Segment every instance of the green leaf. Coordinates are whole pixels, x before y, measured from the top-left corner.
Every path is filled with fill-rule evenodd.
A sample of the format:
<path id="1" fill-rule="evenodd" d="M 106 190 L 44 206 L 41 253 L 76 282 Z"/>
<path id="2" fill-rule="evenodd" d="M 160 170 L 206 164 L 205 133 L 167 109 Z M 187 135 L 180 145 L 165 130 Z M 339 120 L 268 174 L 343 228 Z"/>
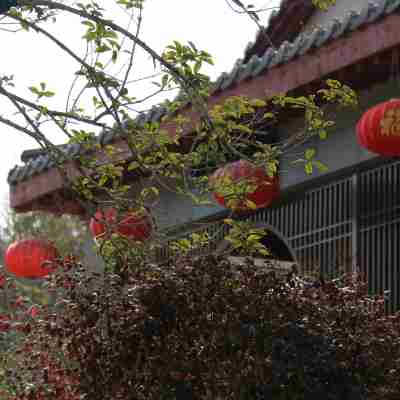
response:
<path id="1" fill-rule="evenodd" d="M 313 172 L 313 166 L 312 162 L 308 161 L 310 162 L 305 163 L 304 169 L 305 167 L 305 172 L 309 175 L 311 175 Z"/>
<path id="2" fill-rule="evenodd" d="M 128 166 L 128 171 L 131 171 L 139 168 L 140 166 L 140 164 L 138 162 L 134 161 L 132 161 Z"/>
<path id="3" fill-rule="evenodd" d="M 319 136 L 321 140 L 323 140 L 327 139 L 328 135 L 327 131 L 324 129 L 319 131 Z"/>
<path id="4" fill-rule="evenodd" d="M 247 238 L 246 240 L 249 242 L 259 241 L 262 237 L 261 235 L 257 234 L 250 234 Z"/>
<path id="5" fill-rule="evenodd" d="M 330 169 L 327 166 L 320 161 L 316 160 L 315 161 L 314 159 L 313 164 L 320 172 L 326 172 Z"/>
<path id="6" fill-rule="evenodd" d="M 316 154 L 316 150 L 314 148 L 310 148 L 305 151 L 305 159 L 308 161 L 312 160 Z"/>
<path id="7" fill-rule="evenodd" d="M 102 45 L 97 46 L 96 51 L 98 53 L 102 53 L 107 52 L 111 50 L 111 48 L 105 44 L 100 44 Z"/>
<path id="8" fill-rule="evenodd" d="M 251 209 L 253 210 L 257 209 L 257 205 L 252 201 L 247 199 L 245 202 L 246 206 Z"/>
<path id="9" fill-rule="evenodd" d="M 271 112 L 268 112 L 264 114 L 263 117 L 263 118 L 268 119 L 273 119 L 275 118 L 275 114 Z"/>
<path id="10" fill-rule="evenodd" d="M 28 88 L 31 92 L 37 95 L 41 94 L 40 93 L 40 92 L 36 87 L 32 86 Z"/>
<path id="11" fill-rule="evenodd" d="M 45 91 L 41 93 L 41 96 L 48 97 L 52 97 L 56 94 L 54 92 L 50 91 Z"/>

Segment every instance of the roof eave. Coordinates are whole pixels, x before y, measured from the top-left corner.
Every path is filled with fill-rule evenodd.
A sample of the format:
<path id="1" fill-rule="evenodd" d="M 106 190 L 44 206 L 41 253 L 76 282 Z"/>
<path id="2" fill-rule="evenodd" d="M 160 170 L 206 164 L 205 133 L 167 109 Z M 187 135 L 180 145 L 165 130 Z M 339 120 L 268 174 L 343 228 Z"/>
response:
<path id="1" fill-rule="evenodd" d="M 245 80 L 221 92 L 214 93 L 209 102 L 210 107 L 223 101 L 230 96 L 247 96 L 253 98 L 263 98 L 282 93 L 287 93 L 316 81 L 335 72 L 357 63 L 376 54 L 380 53 L 400 45 L 400 36 L 397 31 L 400 24 L 400 15 L 392 14 L 381 20 L 365 26 L 302 56 L 268 70 L 263 74 L 251 79 Z M 12 208 L 26 207 L 28 203 L 46 194 L 60 190 L 66 184 L 55 167 L 27 180 L 10 187 L 10 204 Z M 190 117 L 190 125 L 194 126 L 199 120 L 199 115 L 187 108 L 182 114 Z M 174 125 L 163 126 L 173 134 Z"/>

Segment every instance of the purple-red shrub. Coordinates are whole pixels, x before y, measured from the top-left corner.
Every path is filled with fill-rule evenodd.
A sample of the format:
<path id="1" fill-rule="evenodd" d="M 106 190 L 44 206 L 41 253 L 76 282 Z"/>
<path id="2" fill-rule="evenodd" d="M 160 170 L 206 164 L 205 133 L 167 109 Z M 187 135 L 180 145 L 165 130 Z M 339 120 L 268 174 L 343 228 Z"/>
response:
<path id="1" fill-rule="evenodd" d="M 336 281 L 307 283 L 293 276 L 283 279 L 256 269 L 250 264 L 234 268 L 228 261 L 206 257 L 182 260 L 174 265 L 147 265 L 124 276 L 108 273 L 104 275 L 87 275 L 81 266 L 68 264 L 69 275 L 59 274 L 53 277 L 55 285 L 64 290 L 56 305 L 57 311 L 42 309 L 25 340 L 30 350 L 19 354 L 19 367 L 13 371 L 12 380 L 18 400 L 40 400 L 47 398 L 58 400 L 74 400 L 81 397 L 88 400 L 175 399 L 263 399 L 334 400 L 396 399 L 400 390 L 400 315 L 385 316 L 382 299 L 368 299 L 365 285 L 356 274 Z"/>

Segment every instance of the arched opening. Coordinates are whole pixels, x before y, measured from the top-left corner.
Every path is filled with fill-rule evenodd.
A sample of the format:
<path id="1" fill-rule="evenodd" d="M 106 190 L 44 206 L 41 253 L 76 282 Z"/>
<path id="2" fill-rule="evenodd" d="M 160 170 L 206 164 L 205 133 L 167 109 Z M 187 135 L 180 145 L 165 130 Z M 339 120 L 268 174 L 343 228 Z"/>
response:
<path id="1" fill-rule="evenodd" d="M 285 238 L 273 227 L 267 224 L 263 223 L 258 223 L 253 226 L 258 229 L 263 229 L 267 232 L 265 237 L 260 241 L 270 250 L 270 255 L 261 257 L 266 259 L 297 263 L 295 252 L 291 248 L 289 244 Z M 224 240 L 217 249 L 217 253 L 222 253 L 226 252 L 232 255 L 236 255 L 234 250 L 230 250 L 230 243 Z"/>
<path id="2" fill-rule="evenodd" d="M 268 248 L 270 252 L 269 256 L 264 257 L 268 259 L 273 259 L 282 261 L 286 261 L 295 262 L 295 259 L 287 243 L 283 239 L 283 238 L 279 236 L 274 232 L 267 229 L 267 234 L 261 241 L 264 246 Z"/>

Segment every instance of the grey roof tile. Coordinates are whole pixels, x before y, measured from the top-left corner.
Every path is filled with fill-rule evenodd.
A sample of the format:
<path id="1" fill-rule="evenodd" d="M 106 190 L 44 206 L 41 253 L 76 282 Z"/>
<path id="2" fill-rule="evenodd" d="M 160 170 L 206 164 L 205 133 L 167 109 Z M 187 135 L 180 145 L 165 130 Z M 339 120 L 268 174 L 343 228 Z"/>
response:
<path id="1" fill-rule="evenodd" d="M 299 48 L 298 53 L 299 55 L 303 55 L 309 51 L 313 46 L 315 42 L 319 35 L 321 29 L 322 28 L 318 27 L 308 34 L 305 34 L 305 36 L 304 40 Z"/>
<path id="2" fill-rule="evenodd" d="M 225 72 L 223 72 L 217 79 L 215 83 L 214 84 L 213 92 L 220 90 L 222 84 L 225 78 L 228 74 Z"/>
<path id="3" fill-rule="evenodd" d="M 158 108 L 154 111 L 153 118 L 154 121 L 158 121 L 167 113 L 167 109 L 163 106 L 159 106 L 161 107 L 156 107 Z"/>
<path id="4" fill-rule="evenodd" d="M 293 43 L 289 43 L 285 53 L 283 61 L 284 63 L 288 62 L 297 56 L 298 49 Z"/>
<path id="5" fill-rule="evenodd" d="M 32 167 L 31 169 L 32 163 L 30 160 L 27 165 L 23 167 L 21 167 L 18 175 L 18 179 L 19 181 L 23 181 L 34 174 L 35 171 Z"/>
<path id="6" fill-rule="evenodd" d="M 259 57 L 255 55 L 254 55 L 249 59 L 248 63 L 242 65 L 239 72 L 238 73 L 237 79 L 238 83 L 247 79 L 251 77 L 252 74 L 254 69 L 258 64 Z"/>
<path id="7" fill-rule="evenodd" d="M 30 166 L 25 176 L 28 177 L 32 176 L 32 175 L 37 171 L 41 161 L 40 157 L 37 158 L 32 160 L 32 161 L 30 164 Z"/>
<path id="8" fill-rule="evenodd" d="M 373 22 L 382 15 L 383 12 L 385 8 L 385 2 L 382 1 L 378 3 L 369 3 L 368 12 L 367 23 L 369 23 Z"/>
<path id="9" fill-rule="evenodd" d="M 116 134 L 115 131 L 107 130 L 109 131 L 103 131 L 99 136 L 99 143 L 103 145 L 107 145 L 108 144 L 114 140 Z"/>
<path id="10" fill-rule="evenodd" d="M 342 19 L 333 19 L 329 25 L 317 28 L 309 34 L 299 34 L 293 43 L 284 42 L 276 51 L 270 48 L 266 51 L 262 57 L 252 56 L 248 62 L 244 63 L 239 59 L 230 73 L 222 73 L 214 84 L 213 93 L 226 89 L 244 80 L 256 77 L 273 67 L 289 61 L 298 56 L 304 55 L 313 48 L 317 48 L 332 40 L 336 39 L 349 32 L 394 12 L 400 8 L 400 0 L 377 0 L 369 3 L 360 13 L 349 11 Z M 53 161 L 45 154 L 29 160 L 24 166 L 12 168 L 7 179 L 10 184 L 14 184 L 54 166 Z M 139 126 L 151 121 L 159 121 L 167 111 L 164 106 L 152 108 L 149 112 L 139 114 L 135 121 Z M 108 131 L 99 135 L 99 143 L 109 143 L 118 136 L 118 131 Z M 73 157 L 81 153 L 83 149 L 78 145 L 67 145 L 63 150 Z M 271 12 L 270 21 L 274 19 L 279 12 Z M 180 92 L 175 100 L 185 100 Z"/>
<path id="11" fill-rule="evenodd" d="M 223 90 L 224 90 L 232 85 L 235 81 L 240 69 L 240 66 L 243 65 L 242 62 L 242 60 L 238 59 L 240 60 L 237 60 L 232 70 L 227 76 L 221 84 L 220 89 Z"/>
<path id="12" fill-rule="evenodd" d="M 315 45 L 316 47 L 320 47 L 326 43 L 331 37 L 332 33 L 334 29 L 334 25 L 333 24 L 329 24 L 328 26 L 322 28 L 316 40 L 315 41 Z"/>
<path id="13" fill-rule="evenodd" d="M 149 123 L 153 122 L 153 117 L 152 119 L 154 112 L 153 106 L 149 111 L 145 113 L 145 123 Z"/>
<path id="14" fill-rule="evenodd" d="M 18 182 L 18 175 L 20 167 L 19 166 L 15 166 L 9 171 L 8 178 L 8 182 Z"/>
<path id="15" fill-rule="evenodd" d="M 275 54 L 274 54 L 268 67 L 272 68 L 287 61 L 288 60 L 291 48 L 290 49 L 290 44 L 288 41 L 284 41 Z"/>
<path id="16" fill-rule="evenodd" d="M 145 113 L 140 113 L 138 117 L 137 116 L 136 121 L 139 126 L 143 126 L 145 123 L 146 116 Z"/>
<path id="17" fill-rule="evenodd" d="M 270 14 L 269 21 L 270 22 L 277 17 L 280 11 L 279 9 L 274 8 Z"/>
<path id="18" fill-rule="evenodd" d="M 255 66 L 251 75 L 253 78 L 261 74 L 264 70 L 268 68 L 269 64 L 274 56 L 276 52 L 276 51 L 269 47 L 261 58 L 258 58 L 258 65 Z"/>
<path id="19" fill-rule="evenodd" d="M 351 18 L 351 13 L 347 13 L 343 18 L 344 19 L 337 19 L 338 22 L 339 20 L 339 24 L 338 28 L 333 35 L 332 39 L 336 39 L 344 34 L 348 28 L 349 23 Z"/>
<path id="20" fill-rule="evenodd" d="M 48 158 L 49 157 L 41 155 L 43 156 L 39 156 L 38 159 L 39 161 L 37 167 L 37 172 L 39 173 L 45 170 L 48 164 Z"/>
<path id="21" fill-rule="evenodd" d="M 367 20 L 368 14 L 368 9 L 366 8 L 365 8 L 359 13 L 353 11 L 351 15 L 351 18 L 349 22 L 349 29 L 352 31 L 357 29 Z"/>
<path id="22" fill-rule="evenodd" d="M 221 74 L 219 78 L 218 77 L 214 90 L 215 88 L 214 92 L 221 90 L 225 80 L 229 79 L 229 74 L 225 72 Z"/>
<path id="23" fill-rule="evenodd" d="M 341 20 L 337 18 L 334 18 L 331 23 L 331 39 L 333 40 L 340 36 L 343 32 L 343 29 Z"/>
<path id="24" fill-rule="evenodd" d="M 386 2 L 385 15 L 390 14 L 397 10 L 400 6 L 400 0 L 386 0 Z"/>

